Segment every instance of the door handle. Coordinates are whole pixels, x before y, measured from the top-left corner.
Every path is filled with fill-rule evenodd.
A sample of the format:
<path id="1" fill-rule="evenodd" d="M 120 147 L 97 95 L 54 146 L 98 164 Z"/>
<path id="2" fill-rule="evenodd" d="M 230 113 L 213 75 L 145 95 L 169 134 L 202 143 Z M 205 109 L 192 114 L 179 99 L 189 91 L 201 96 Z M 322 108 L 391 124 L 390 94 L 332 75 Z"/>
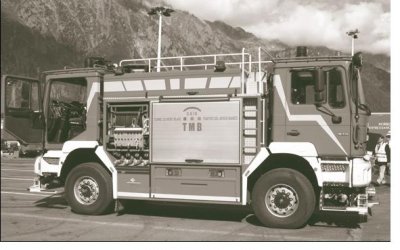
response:
<path id="1" fill-rule="evenodd" d="M 288 132 L 287 131 L 287 135 L 292 136 L 296 136 L 300 135 L 300 132 L 297 130 L 292 130 Z"/>
<path id="2" fill-rule="evenodd" d="M 188 163 L 201 163 L 204 161 L 201 159 L 185 159 L 185 162 Z"/>

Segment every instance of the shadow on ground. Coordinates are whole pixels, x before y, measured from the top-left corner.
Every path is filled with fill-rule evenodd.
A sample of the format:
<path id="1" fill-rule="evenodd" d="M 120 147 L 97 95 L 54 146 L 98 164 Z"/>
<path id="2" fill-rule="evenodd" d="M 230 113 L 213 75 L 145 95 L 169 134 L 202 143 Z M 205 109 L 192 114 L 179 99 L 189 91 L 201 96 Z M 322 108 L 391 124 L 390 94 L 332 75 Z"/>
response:
<path id="1" fill-rule="evenodd" d="M 336 227 L 349 228 L 353 229 L 360 228 L 360 220 L 359 215 L 354 213 L 332 212 L 318 212 L 313 215 L 310 220 L 309 219 L 308 225 L 318 227 Z"/>
<path id="2" fill-rule="evenodd" d="M 39 200 L 34 203 L 37 207 L 53 208 L 58 209 L 64 209 L 69 207 L 63 195 L 57 194 L 58 195 L 53 195 Z"/>
<path id="3" fill-rule="evenodd" d="M 177 218 L 197 219 L 202 220 L 236 221 L 240 222 L 252 213 L 250 207 L 242 207 L 230 205 L 215 205 L 195 204 L 191 203 L 189 204 L 163 202 L 161 203 L 141 201 L 122 201 L 124 208 L 119 214 L 120 216 L 129 214 L 142 215 L 166 217 Z"/>
<path id="4" fill-rule="evenodd" d="M 149 216 L 153 216 L 184 219 L 209 220 L 239 222 L 245 221 L 250 224 L 257 226 L 263 226 L 256 217 L 249 206 L 244 207 L 229 205 L 217 205 L 185 203 L 158 202 L 150 201 L 127 201 L 120 201 L 119 213 L 115 213 L 115 216 L 140 215 Z M 338 213 L 340 214 L 328 213 L 317 213 L 313 215 L 308 224 L 309 226 L 322 227 L 335 227 L 356 228 L 360 228 L 358 217 L 358 215 Z M 65 209 L 69 207 L 63 196 L 50 196 L 35 202 L 35 206 L 58 209 Z"/>

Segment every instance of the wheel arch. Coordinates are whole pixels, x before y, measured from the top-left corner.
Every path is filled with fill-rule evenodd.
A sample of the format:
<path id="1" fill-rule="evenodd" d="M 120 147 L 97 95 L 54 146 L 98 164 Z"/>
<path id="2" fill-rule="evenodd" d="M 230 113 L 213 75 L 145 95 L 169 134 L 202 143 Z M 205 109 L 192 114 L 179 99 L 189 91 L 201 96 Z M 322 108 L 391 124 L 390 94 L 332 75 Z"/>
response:
<path id="1" fill-rule="evenodd" d="M 305 158 L 298 155 L 286 153 L 278 153 L 270 155 L 261 163 L 259 167 L 252 172 L 248 178 L 248 182 L 247 189 L 250 194 L 251 194 L 255 184 L 259 177 L 271 170 L 276 169 L 283 168 L 287 168 L 295 170 L 299 172 L 305 176 L 311 183 L 314 188 L 314 192 L 317 194 L 319 191 L 319 187 L 317 177 L 313 168 L 310 164 Z"/>
<path id="2" fill-rule="evenodd" d="M 65 158 L 60 174 L 60 178 L 64 184 L 68 175 L 74 168 L 80 164 L 90 162 L 94 162 L 99 163 L 111 176 L 112 174 L 110 171 L 104 164 L 96 154 L 95 152 L 95 148 L 80 148 L 74 150 L 68 154 L 69 155 Z"/>

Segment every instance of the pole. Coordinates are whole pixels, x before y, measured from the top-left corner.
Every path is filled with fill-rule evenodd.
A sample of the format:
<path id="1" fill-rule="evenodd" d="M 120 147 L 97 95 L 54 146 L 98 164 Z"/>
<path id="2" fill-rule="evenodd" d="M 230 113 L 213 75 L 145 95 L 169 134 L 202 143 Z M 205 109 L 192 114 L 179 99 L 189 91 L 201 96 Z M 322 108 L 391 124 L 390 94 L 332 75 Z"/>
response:
<path id="1" fill-rule="evenodd" d="M 159 35 L 158 40 L 158 47 L 157 64 L 157 72 L 160 72 L 160 68 L 161 52 L 161 39 L 162 23 L 162 14 L 160 13 L 158 13 L 159 17 L 159 32 L 158 37 Z"/>
<path id="2" fill-rule="evenodd" d="M 151 8 L 148 12 L 149 15 L 158 15 L 159 17 L 159 25 L 158 40 L 157 59 L 157 72 L 160 72 L 161 66 L 160 67 L 161 61 L 161 44 L 162 26 L 162 15 L 166 16 L 170 16 L 173 11 L 175 10 L 163 7 L 153 7 L 155 8 Z"/>
<path id="3" fill-rule="evenodd" d="M 355 29 L 355 30 L 347 32 L 345 33 L 349 36 L 351 36 L 351 56 L 355 55 L 354 54 L 354 49 L 355 39 L 359 38 L 358 37 L 358 34 L 361 33 L 357 30 L 359 29 Z"/>
<path id="4" fill-rule="evenodd" d="M 354 54 L 354 41 L 355 39 L 353 35 L 352 37 L 351 41 L 352 39 L 351 52 L 351 56 L 355 55 Z"/>

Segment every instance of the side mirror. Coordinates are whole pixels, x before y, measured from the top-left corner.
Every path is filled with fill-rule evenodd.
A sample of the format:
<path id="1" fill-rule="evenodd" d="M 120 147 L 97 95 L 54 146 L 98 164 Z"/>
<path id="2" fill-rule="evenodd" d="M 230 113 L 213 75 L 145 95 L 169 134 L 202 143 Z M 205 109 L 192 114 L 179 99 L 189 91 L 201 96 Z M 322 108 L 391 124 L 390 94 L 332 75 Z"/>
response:
<path id="1" fill-rule="evenodd" d="M 314 86 L 315 92 L 323 92 L 325 89 L 325 85 L 324 72 L 323 70 L 319 70 L 315 81 Z"/>
<path id="2" fill-rule="evenodd" d="M 363 64 L 362 53 L 363 52 L 358 52 L 354 54 L 352 58 L 352 62 L 355 67 L 357 68 L 361 68 Z"/>
<path id="3" fill-rule="evenodd" d="M 324 92 L 315 92 L 314 100 L 316 105 L 320 105 L 320 104 L 324 103 L 325 99 Z"/>
<path id="4" fill-rule="evenodd" d="M 314 85 L 315 95 L 314 100 L 315 98 L 315 104 L 317 105 L 323 103 L 325 100 L 325 93 L 324 95 L 325 87 L 324 71 L 320 70 L 317 72 L 317 76 L 315 79 Z"/>
<path id="5" fill-rule="evenodd" d="M 340 116 L 333 115 L 332 118 L 332 123 L 335 124 L 340 124 L 342 121 L 342 117 Z"/>

